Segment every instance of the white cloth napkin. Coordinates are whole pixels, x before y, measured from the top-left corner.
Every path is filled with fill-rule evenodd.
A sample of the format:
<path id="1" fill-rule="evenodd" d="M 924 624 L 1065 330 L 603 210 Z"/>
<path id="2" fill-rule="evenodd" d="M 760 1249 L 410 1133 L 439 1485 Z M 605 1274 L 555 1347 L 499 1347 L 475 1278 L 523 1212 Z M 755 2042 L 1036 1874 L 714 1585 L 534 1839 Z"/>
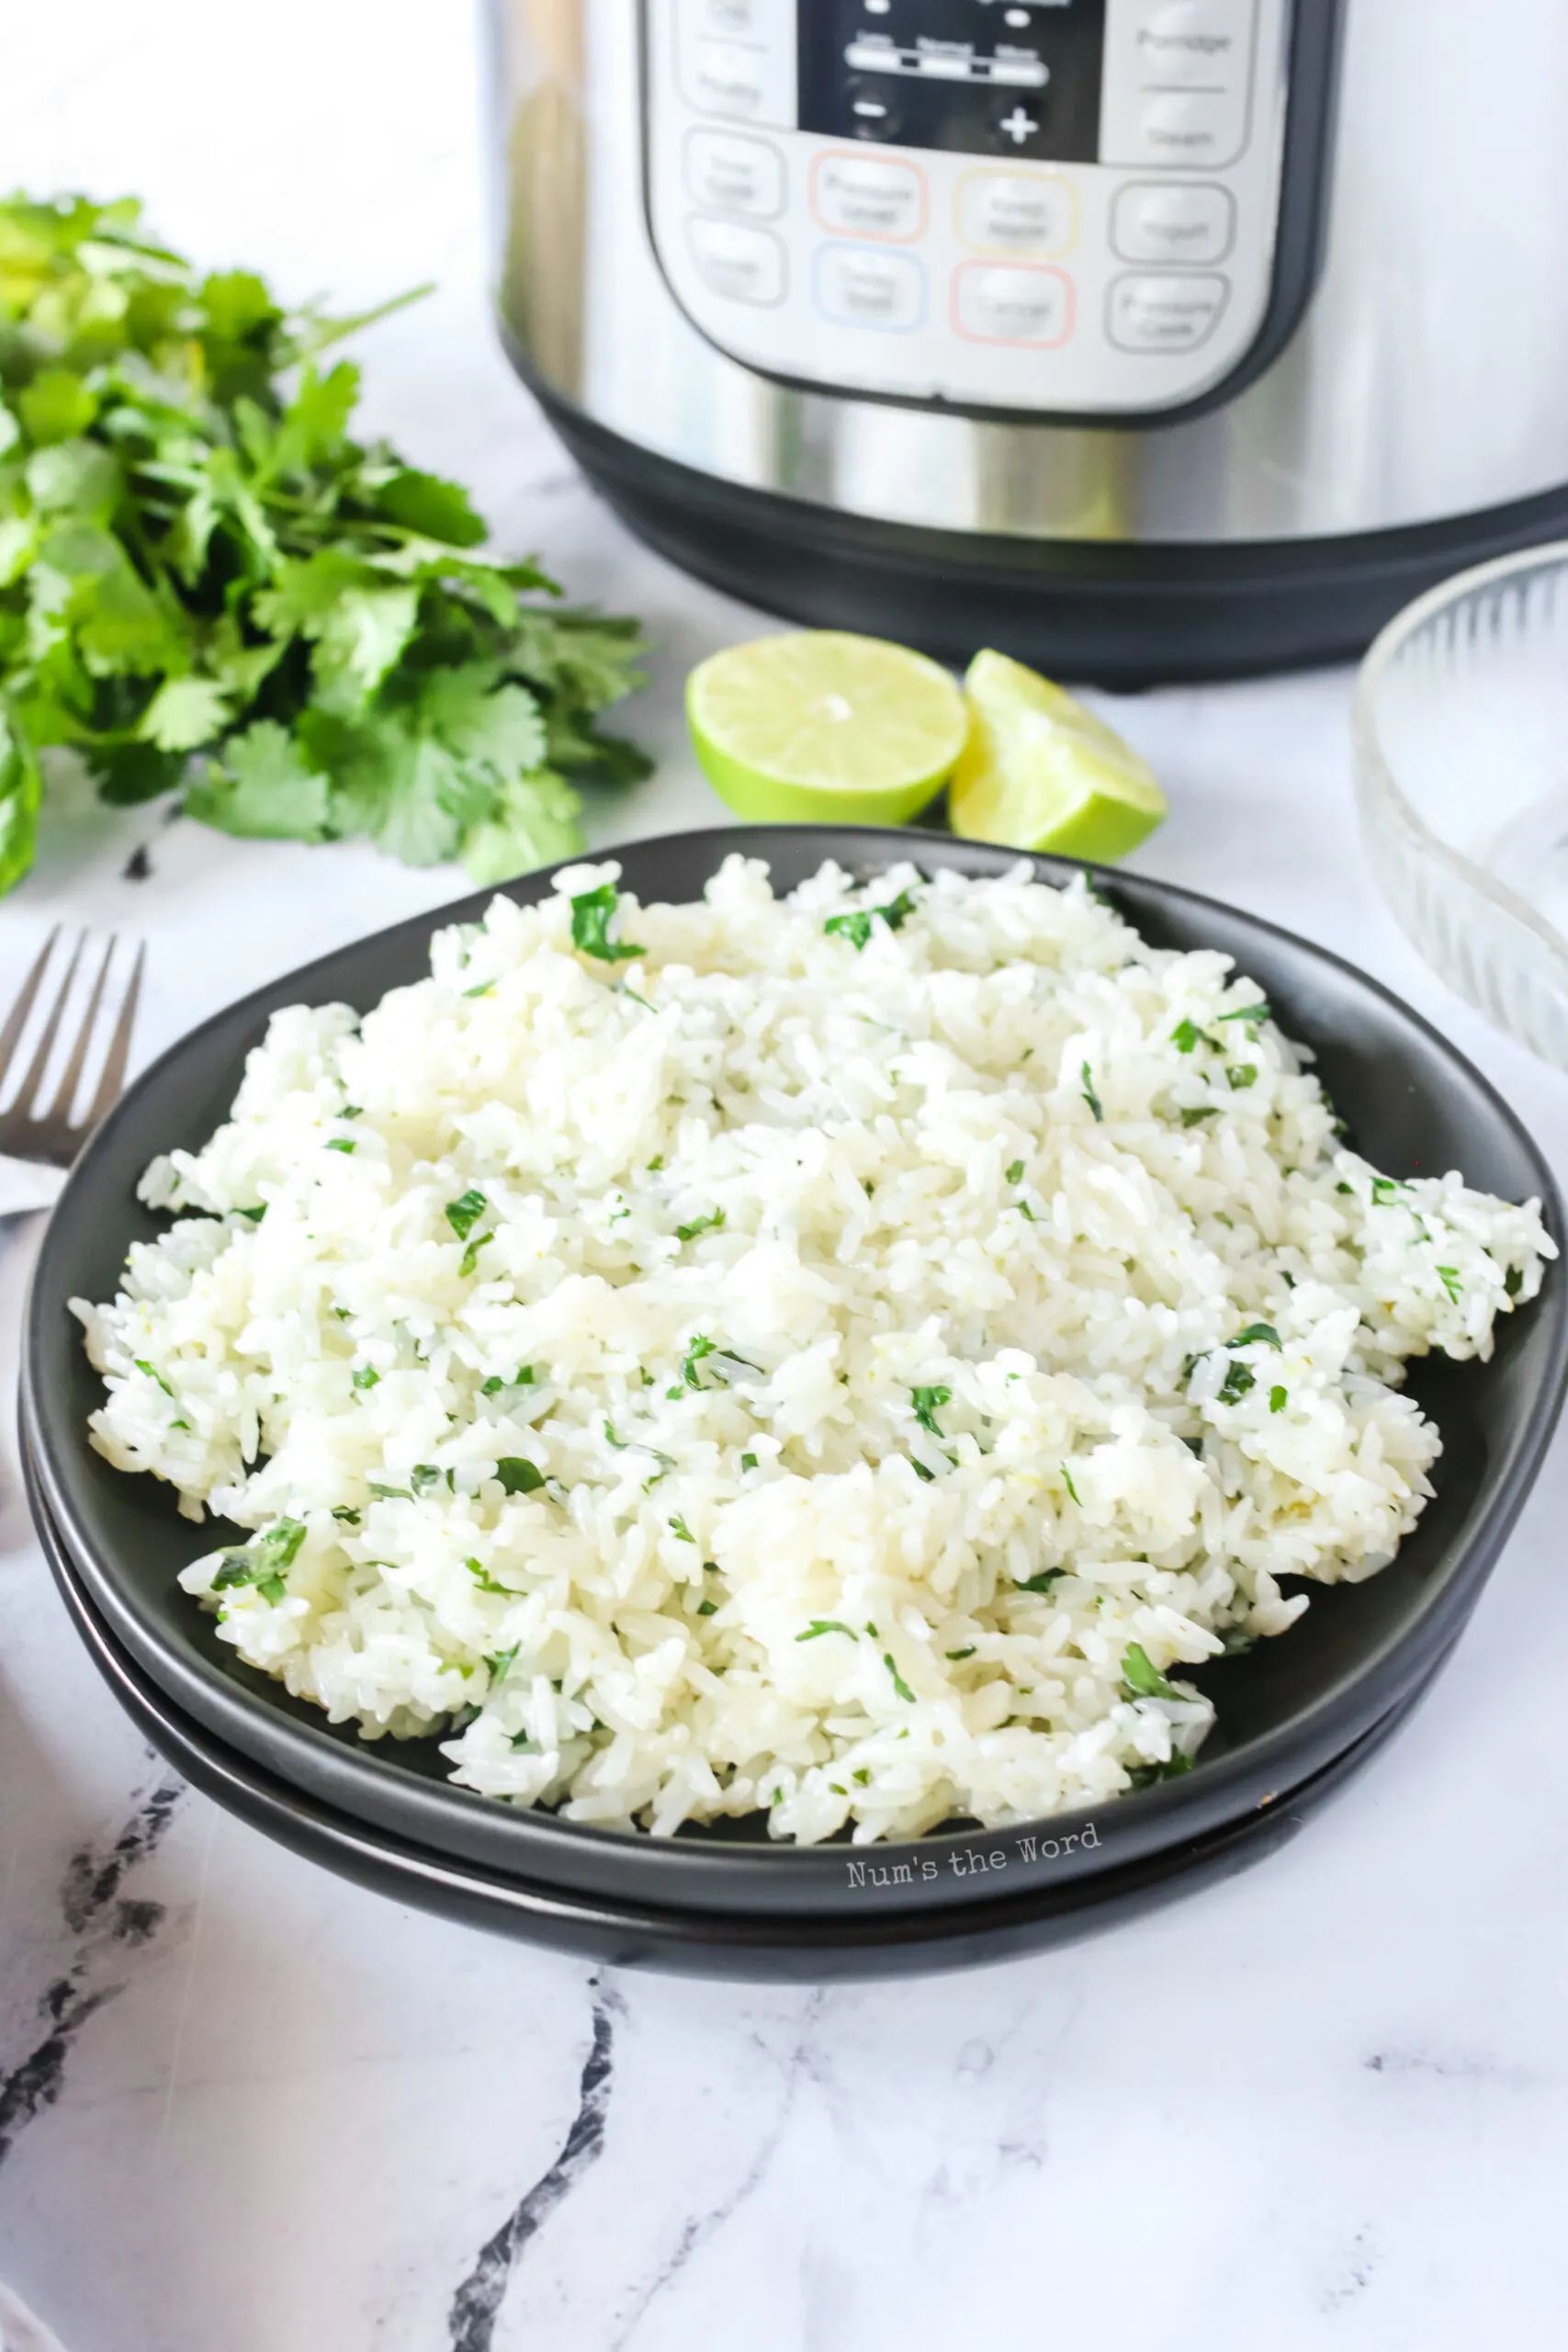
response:
<path id="1" fill-rule="evenodd" d="M 17 1214 L 51 1207 L 64 1182 L 64 1170 L 0 1156 L 0 1219 Z M 8 2347 L 0 2347 L 0 2352 L 8 2352 Z"/>
<path id="2" fill-rule="evenodd" d="M 65 2352 L 59 2339 L 30 2313 L 4 2285 L 0 2283 L 0 2352 Z"/>

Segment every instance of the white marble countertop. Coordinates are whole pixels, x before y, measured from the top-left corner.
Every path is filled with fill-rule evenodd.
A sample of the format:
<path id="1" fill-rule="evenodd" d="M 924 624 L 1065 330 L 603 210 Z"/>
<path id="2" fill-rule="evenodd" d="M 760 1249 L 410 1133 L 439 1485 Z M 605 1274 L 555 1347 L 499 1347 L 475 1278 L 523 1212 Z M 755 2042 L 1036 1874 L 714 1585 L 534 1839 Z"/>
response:
<path id="1" fill-rule="evenodd" d="M 1568 2151 L 1567 1792 L 1556 1733 L 1568 1657 L 1568 1595 L 1559 1578 L 1568 1455 L 1560 1442 L 1451 1669 L 1404 1736 L 1278 1859 L 1116 1937 L 966 1977 L 812 1993 L 608 1976 L 408 1912 L 321 1875 L 179 1786 L 122 1719 L 65 1623 L 6 1465 L 0 1473 L 0 2274 L 76 2352 L 917 2352 L 955 2341 L 1143 2342 L 1154 2352 L 1445 2352 L 1560 2335 L 1559 2184 Z M 420 0 L 278 0 L 260 14 L 189 0 L 58 0 L 7 19 L 0 130 L 7 182 L 145 191 L 163 232 L 215 262 L 253 259 L 298 296 L 327 284 L 349 306 L 431 276 L 441 295 L 365 340 L 371 417 L 428 463 L 464 474 L 510 546 L 542 548 L 575 593 L 644 613 L 660 647 L 656 683 L 627 719 L 663 759 L 657 779 L 595 818 L 600 840 L 704 823 L 717 813 L 682 739 L 678 687 L 689 661 L 758 623 L 637 548 L 577 478 L 495 354 L 484 322 L 471 28 L 465 10 Z M 1174 814 L 1137 863 L 1273 917 L 1349 955 L 1418 1004 L 1485 1066 L 1568 1173 L 1568 1083 L 1493 1036 L 1417 965 L 1374 898 L 1353 831 L 1344 674 L 1126 701 L 1116 717 L 1167 779 Z M 57 919 L 143 933 L 152 952 L 140 1060 L 209 1009 L 337 943 L 457 895 L 460 876 L 404 872 L 366 852 L 234 843 L 147 813 L 54 808 L 35 877 L 0 912 L 0 1004 Z M 0 1252 L 0 1356 L 13 1352 L 23 1251 Z M 123 878 L 144 843 L 151 878 Z"/>

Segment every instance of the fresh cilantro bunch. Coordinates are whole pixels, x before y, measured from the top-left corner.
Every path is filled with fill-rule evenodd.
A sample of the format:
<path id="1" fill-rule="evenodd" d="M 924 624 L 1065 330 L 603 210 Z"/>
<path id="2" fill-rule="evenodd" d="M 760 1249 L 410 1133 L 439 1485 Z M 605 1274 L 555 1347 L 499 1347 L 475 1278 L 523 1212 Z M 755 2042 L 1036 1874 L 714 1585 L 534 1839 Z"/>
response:
<path id="1" fill-rule="evenodd" d="M 348 435 L 360 380 L 353 365 L 317 366 L 325 346 L 368 321 L 285 312 L 258 277 L 240 270 L 204 277 L 141 233 L 138 204 L 17 198 L 0 202 L 0 892 L 30 865 L 46 752 L 67 745 L 82 756 L 106 800 L 124 806 L 177 789 L 188 814 L 232 834 L 326 841 L 362 835 L 413 865 L 460 856 L 478 880 L 498 880 L 581 847 L 572 779 L 629 781 L 648 772 L 640 751 L 597 729 L 597 714 L 637 684 L 637 624 L 525 598 L 560 593 L 532 563 L 507 563 L 479 552 L 487 530 L 461 489 Z"/>

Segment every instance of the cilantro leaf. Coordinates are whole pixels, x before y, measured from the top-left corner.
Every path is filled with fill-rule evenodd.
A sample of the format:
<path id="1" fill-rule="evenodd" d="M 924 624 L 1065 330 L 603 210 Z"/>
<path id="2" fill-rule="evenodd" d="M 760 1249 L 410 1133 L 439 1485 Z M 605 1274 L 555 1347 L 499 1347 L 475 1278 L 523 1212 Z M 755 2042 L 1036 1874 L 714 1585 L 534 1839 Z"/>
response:
<path id="1" fill-rule="evenodd" d="M 643 956 L 648 951 L 642 946 L 608 939 L 608 925 L 615 911 L 619 896 L 613 883 L 607 883 L 593 890 L 575 896 L 570 902 L 572 944 L 581 952 L 600 960 L 613 962 Z"/>
<path id="2" fill-rule="evenodd" d="M 525 1457 L 502 1457 L 497 1462 L 495 1476 L 507 1496 L 533 1493 L 544 1487 L 545 1476 L 532 1461 Z"/>
<path id="3" fill-rule="evenodd" d="M 916 1387 L 910 1391 L 915 1416 L 919 1426 L 940 1440 L 945 1435 L 935 1419 L 935 1413 L 951 1401 L 951 1389 L 945 1386 Z"/>
<path id="4" fill-rule="evenodd" d="M 1184 1696 L 1168 1679 L 1155 1668 L 1141 1645 L 1135 1642 L 1128 1645 L 1122 1657 L 1122 1679 L 1128 1690 L 1137 1695 L 1180 1701 Z"/>
<path id="5" fill-rule="evenodd" d="M 823 927 L 825 935 L 845 937 L 859 953 L 865 948 L 873 935 L 874 919 L 880 916 L 891 931 L 897 931 L 914 910 L 916 901 L 907 888 L 886 904 L 875 908 L 857 910 L 827 919 Z"/>
<path id="6" fill-rule="evenodd" d="M 469 1188 L 461 1197 L 446 1204 L 444 1215 L 458 1240 L 467 1240 L 473 1227 L 489 1207 L 487 1196 L 476 1188 Z"/>
<path id="7" fill-rule="evenodd" d="M 288 311 L 252 271 L 200 272 L 145 234 L 134 201 L 0 198 L 0 893 L 19 880 L 32 860 L 39 804 L 59 746 L 75 750 L 104 798 L 122 807 L 180 792 L 187 814 L 233 836 L 322 842 L 357 835 L 413 864 L 461 857 L 477 881 L 497 881 L 583 846 L 572 780 L 626 782 L 649 772 L 643 753 L 601 730 L 601 713 L 637 684 L 640 634 L 634 621 L 561 607 L 554 585 L 535 565 L 481 552 L 487 528 L 464 491 L 353 436 L 360 376 L 353 364 L 317 365 L 324 348 L 412 295 L 351 319 Z"/>

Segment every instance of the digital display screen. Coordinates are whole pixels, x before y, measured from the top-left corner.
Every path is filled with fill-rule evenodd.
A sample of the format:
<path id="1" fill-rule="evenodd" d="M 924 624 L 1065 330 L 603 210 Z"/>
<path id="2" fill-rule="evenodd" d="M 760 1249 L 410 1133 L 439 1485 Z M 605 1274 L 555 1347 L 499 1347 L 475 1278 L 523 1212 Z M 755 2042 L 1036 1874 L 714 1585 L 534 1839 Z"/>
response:
<path id="1" fill-rule="evenodd" d="M 805 0 L 798 24 L 800 128 L 846 140 L 1039 161 L 1094 162 L 1098 158 L 1106 0 Z"/>

